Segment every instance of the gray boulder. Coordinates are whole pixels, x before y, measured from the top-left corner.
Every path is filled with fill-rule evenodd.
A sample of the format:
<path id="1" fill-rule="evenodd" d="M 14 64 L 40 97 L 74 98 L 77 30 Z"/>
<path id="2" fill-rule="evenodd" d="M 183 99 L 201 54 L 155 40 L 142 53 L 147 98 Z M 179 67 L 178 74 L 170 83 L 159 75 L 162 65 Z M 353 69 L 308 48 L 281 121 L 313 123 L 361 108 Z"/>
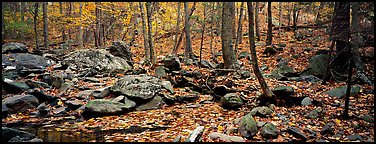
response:
<path id="1" fill-rule="evenodd" d="M 167 69 L 163 66 L 158 66 L 157 68 L 156 66 L 155 75 L 158 77 L 164 77 L 166 75 L 166 71 Z"/>
<path id="2" fill-rule="evenodd" d="M 18 93 L 26 91 L 27 90 L 31 88 L 26 84 L 22 82 L 18 82 L 12 81 L 14 82 L 4 82 L 4 90 L 10 93 Z"/>
<path id="3" fill-rule="evenodd" d="M 36 81 L 28 79 L 28 80 L 25 81 L 26 84 L 31 88 L 43 88 L 41 87 L 46 88 L 50 87 L 49 86 L 48 84 L 44 82 Z"/>
<path id="4" fill-rule="evenodd" d="M 341 98 L 345 97 L 346 93 L 347 85 L 343 85 L 345 86 L 341 86 L 325 92 L 322 94 L 328 94 L 330 96 L 334 97 Z M 351 96 L 357 95 L 360 91 L 361 89 L 360 85 L 356 84 L 356 85 L 351 86 L 350 93 Z"/>
<path id="5" fill-rule="evenodd" d="M 14 113 L 23 112 L 27 110 L 28 109 L 37 107 L 39 105 L 39 101 L 38 100 L 35 96 L 31 95 L 14 95 L 16 96 L 9 97 L 2 100 L 2 111 L 10 114 Z"/>
<path id="6" fill-rule="evenodd" d="M 129 108 L 122 103 L 116 102 L 110 100 L 104 99 L 97 99 L 95 100 L 90 100 L 85 106 L 84 113 L 88 114 L 89 116 L 90 114 L 97 115 L 111 115 L 120 113 Z"/>
<path id="7" fill-rule="evenodd" d="M 240 122 L 239 131 L 241 135 L 242 136 L 248 139 L 250 139 L 257 134 L 258 128 L 257 129 L 257 124 L 252 115 L 250 114 L 245 115 L 243 118 L 242 118 Z"/>
<path id="8" fill-rule="evenodd" d="M 177 71 L 181 70 L 180 62 L 178 57 L 171 56 L 167 56 L 163 58 L 162 62 L 164 66 L 164 67 L 168 68 L 169 72 L 173 71 Z"/>
<path id="9" fill-rule="evenodd" d="M 230 142 L 245 142 L 245 141 L 242 137 L 236 136 L 232 136 L 217 132 L 213 132 L 208 135 L 211 139 L 220 139 L 221 141 Z"/>
<path id="10" fill-rule="evenodd" d="M 277 138 L 279 134 L 279 132 L 276 126 L 273 124 L 269 122 L 265 124 L 261 130 L 261 136 L 263 136 L 265 138 Z"/>
<path id="11" fill-rule="evenodd" d="M 304 76 L 305 75 L 312 75 L 316 76 L 320 78 L 322 78 L 325 72 L 327 65 L 327 61 L 328 63 L 329 56 L 325 54 L 320 54 L 313 56 L 309 61 L 309 63 L 308 68 L 302 71 L 300 75 Z"/>
<path id="12" fill-rule="evenodd" d="M 115 56 L 103 49 L 82 49 L 84 50 L 79 50 L 71 53 L 67 55 L 65 59 L 62 62 L 63 65 L 67 65 L 70 67 L 75 67 L 83 69 L 86 68 L 94 68 L 99 71 L 104 72 L 124 72 L 129 70 L 132 68 L 127 62 L 127 61 L 122 58 Z"/>
<path id="13" fill-rule="evenodd" d="M 312 111 L 305 115 L 304 116 L 308 118 L 315 119 L 317 118 L 319 113 L 318 112 L 317 110 L 312 110 Z"/>
<path id="14" fill-rule="evenodd" d="M 3 54 L 12 53 L 26 53 L 28 52 L 27 48 L 24 44 L 18 43 L 10 43 L 2 45 L 2 52 Z"/>
<path id="15" fill-rule="evenodd" d="M 280 86 L 278 87 L 277 87 L 273 89 L 272 88 L 272 92 L 277 96 L 281 96 L 284 97 L 293 95 L 294 94 L 294 90 L 293 87 L 289 86 Z"/>
<path id="16" fill-rule="evenodd" d="M 200 65 L 201 65 L 202 68 L 215 68 L 216 66 L 217 65 L 207 60 L 202 60 Z"/>
<path id="17" fill-rule="evenodd" d="M 227 94 L 221 98 L 220 102 L 222 107 L 229 109 L 236 109 L 242 106 L 244 102 L 243 101 L 238 94 L 234 93 L 229 93 Z"/>
<path id="18" fill-rule="evenodd" d="M 312 105 L 312 103 L 313 99 L 309 97 L 305 97 L 301 102 L 302 105 L 305 106 Z"/>
<path id="19" fill-rule="evenodd" d="M 41 56 L 27 53 L 16 53 L 12 54 L 2 54 L 2 66 L 20 66 L 26 69 L 44 69 L 49 66 L 53 65 L 55 62 L 51 60 Z"/>
<path id="20" fill-rule="evenodd" d="M 102 88 L 95 90 L 94 90 L 92 94 L 94 98 L 99 99 L 101 99 L 109 95 L 110 95 L 111 91 L 111 86 L 106 87 Z"/>
<path id="21" fill-rule="evenodd" d="M 119 80 L 113 85 L 111 89 L 115 92 L 125 96 L 133 100 L 134 99 L 149 100 L 151 99 L 161 91 L 162 91 L 161 80 L 155 77 L 149 76 L 143 74 L 141 75 L 128 75 Z"/>
<path id="22" fill-rule="evenodd" d="M 262 107 L 257 107 L 253 108 L 249 114 L 254 115 L 258 115 L 264 117 L 270 116 L 273 112 L 273 110 L 268 107 L 264 106 L 260 106 Z"/>
<path id="23" fill-rule="evenodd" d="M 140 111 L 144 110 L 157 109 L 162 107 L 164 103 L 164 100 L 163 102 L 162 97 L 158 96 L 156 96 L 148 102 L 137 107 L 136 110 Z"/>
<path id="24" fill-rule="evenodd" d="M 113 55 L 124 59 L 129 63 L 132 65 L 133 61 L 132 63 L 132 53 L 130 47 L 123 41 L 113 41 L 111 46 L 109 48 L 109 52 Z"/>
<path id="25" fill-rule="evenodd" d="M 20 130 L 6 127 L 2 127 L 2 138 L 1 138 L 3 142 L 8 142 L 13 139 L 13 142 L 15 142 L 16 138 L 14 139 L 12 138 L 19 136 L 17 137 L 23 141 L 31 140 L 35 138 L 36 138 L 36 136 L 32 134 L 27 132 L 21 131 Z"/>

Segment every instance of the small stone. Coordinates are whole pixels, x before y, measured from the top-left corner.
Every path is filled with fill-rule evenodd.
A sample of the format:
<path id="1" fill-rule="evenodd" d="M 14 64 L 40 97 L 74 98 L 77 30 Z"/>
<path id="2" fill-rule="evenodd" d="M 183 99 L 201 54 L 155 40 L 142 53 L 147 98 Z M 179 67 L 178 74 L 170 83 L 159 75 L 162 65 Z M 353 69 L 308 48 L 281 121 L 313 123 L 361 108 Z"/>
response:
<path id="1" fill-rule="evenodd" d="M 121 95 L 113 99 L 112 100 L 112 101 L 119 102 L 125 98 L 123 97 L 125 96 Z"/>
<path id="2" fill-rule="evenodd" d="M 366 116 L 362 116 L 361 119 L 365 120 L 364 121 L 372 123 L 373 121 L 373 117 L 369 115 L 364 115 Z"/>
<path id="3" fill-rule="evenodd" d="M 305 115 L 305 117 L 313 119 L 316 119 L 318 116 L 318 111 L 316 110 L 312 110 L 311 112 Z"/>
<path id="4" fill-rule="evenodd" d="M 288 130 L 288 132 L 294 136 L 294 137 L 302 139 L 304 141 L 306 141 L 308 139 L 305 134 L 303 134 L 301 130 L 299 128 L 295 127 L 289 127 Z"/>
<path id="5" fill-rule="evenodd" d="M 259 121 L 258 123 L 257 121 L 257 127 L 263 127 L 266 123 L 267 122 L 263 122 Z"/>
<path id="6" fill-rule="evenodd" d="M 330 122 L 326 124 L 322 129 L 320 133 L 321 135 L 332 134 L 334 133 L 334 131 L 332 127 L 332 126 L 336 125 L 334 123 Z"/>
<path id="7" fill-rule="evenodd" d="M 346 140 L 347 139 L 351 141 L 353 141 L 358 140 L 363 141 L 363 139 L 359 134 L 356 134 L 352 135 L 346 136 Z"/>
<path id="8" fill-rule="evenodd" d="M 279 134 L 277 127 L 273 124 L 269 122 L 265 124 L 261 130 L 261 135 L 265 138 L 277 138 Z"/>
<path id="9" fill-rule="evenodd" d="M 305 106 L 312 105 L 312 103 L 313 99 L 309 97 L 305 97 L 301 102 L 302 105 Z"/>

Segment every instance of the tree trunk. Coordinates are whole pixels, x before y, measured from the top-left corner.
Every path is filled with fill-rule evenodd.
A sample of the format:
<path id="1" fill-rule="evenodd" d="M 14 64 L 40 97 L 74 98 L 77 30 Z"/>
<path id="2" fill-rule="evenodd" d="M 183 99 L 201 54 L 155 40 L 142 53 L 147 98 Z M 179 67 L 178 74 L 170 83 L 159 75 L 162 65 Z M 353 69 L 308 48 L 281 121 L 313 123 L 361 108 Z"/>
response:
<path id="1" fill-rule="evenodd" d="M 43 2 L 43 14 L 44 30 L 44 45 L 45 49 L 48 49 L 48 22 L 47 7 L 47 2 Z"/>
<path id="2" fill-rule="evenodd" d="M 79 48 L 82 49 L 83 49 L 83 37 L 82 22 L 82 12 L 83 2 L 80 2 L 79 5 L 79 11 L 80 25 L 78 27 L 79 35 L 77 36 L 78 38 L 77 37 Z"/>
<path id="3" fill-rule="evenodd" d="M 20 9 L 21 15 L 21 22 L 25 22 L 25 10 L 26 8 L 25 3 L 27 2 L 20 2 L 21 4 L 21 8 L 20 6 L 21 11 Z"/>
<path id="4" fill-rule="evenodd" d="M 234 11 L 234 7 L 233 2 L 223 2 L 222 19 L 222 31 L 221 35 L 222 43 L 222 51 L 224 63 L 224 68 L 227 69 L 234 69 L 236 60 L 235 58 L 235 54 L 233 50 L 232 39 L 232 27 L 234 27 L 232 24 L 234 18 L 231 14 L 231 11 Z"/>
<path id="5" fill-rule="evenodd" d="M 348 41 L 350 37 L 350 3 L 348 2 L 336 2 L 335 5 L 335 13 L 332 27 L 333 25 L 334 38 L 336 41 L 336 54 L 337 54 L 345 48 Z"/>
<path id="6" fill-rule="evenodd" d="M 353 48 L 352 52 L 353 56 L 353 60 L 357 74 L 358 79 L 359 79 L 363 82 L 368 84 L 369 85 L 373 86 L 373 82 L 366 76 L 364 69 L 364 65 L 362 61 L 361 62 L 361 57 L 359 51 L 360 45 L 362 45 L 362 42 L 360 32 L 359 18 L 358 13 L 360 11 L 359 2 L 352 2 L 351 5 L 352 12 L 351 13 L 351 18 L 352 16 L 351 23 L 351 40 L 354 45 Z"/>
<path id="7" fill-rule="evenodd" d="M 35 36 L 34 34 L 36 45 L 36 49 L 39 49 L 38 35 L 37 26 L 38 10 L 39 8 L 39 3 L 37 2 L 35 2 L 34 13 L 34 32 Z"/>
<path id="8" fill-rule="evenodd" d="M 320 2 L 320 4 L 319 8 L 317 12 L 315 23 L 318 25 L 319 25 L 321 21 L 320 22 L 320 18 L 321 14 L 320 11 L 323 10 L 324 6 L 325 6 L 325 2 Z"/>
<path id="9" fill-rule="evenodd" d="M 152 18 L 151 13 L 152 13 L 151 8 L 151 2 L 146 2 L 147 16 L 148 23 L 147 21 L 148 27 L 148 36 L 149 44 L 150 56 L 153 67 L 155 66 L 156 62 L 156 60 L 154 52 L 153 44 L 152 29 L 152 21 L 151 16 Z"/>
<path id="10" fill-rule="evenodd" d="M 4 36 L 5 32 L 5 25 L 4 16 L 4 12 L 1 13 L 2 19 L 2 44 L 4 44 L 4 41 L 5 37 L 4 39 L 5 34 Z M 2 3 L 2 10 L 6 9 L 5 8 L 5 3 Z"/>
<path id="11" fill-rule="evenodd" d="M 255 11 L 255 25 L 256 29 L 255 27 L 256 31 L 256 40 L 259 41 L 260 40 L 260 36 L 259 21 L 259 2 L 256 2 Z"/>
<path id="12" fill-rule="evenodd" d="M 266 45 L 271 45 L 272 43 L 272 18 L 271 3 L 273 2 L 268 2 L 268 27 L 267 36 L 267 40 Z"/>
<path id="13" fill-rule="evenodd" d="M 282 2 L 279 2 L 279 29 L 278 30 L 279 38 L 281 38 L 281 26 L 282 12 Z"/>
<path id="14" fill-rule="evenodd" d="M 214 31 L 213 28 L 214 23 L 213 21 L 214 17 L 213 13 L 210 17 L 210 47 L 211 57 L 213 61 L 217 63 L 217 62 L 213 48 L 214 35 L 213 32 Z M 214 4 L 213 2 L 212 8 L 214 9 L 215 2 Z"/>
<path id="15" fill-rule="evenodd" d="M 98 9 L 99 3 L 97 2 L 95 2 L 95 6 L 96 6 L 95 10 L 96 20 L 96 25 L 94 31 L 95 47 L 97 47 L 97 49 L 100 45 L 99 40 L 100 42 L 99 37 L 100 39 L 99 34 L 99 25 L 98 27 L 99 23 L 99 7 Z"/>
<path id="16" fill-rule="evenodd" d="M 353 63 L 352 59 L 351 55 L 352 57 L 351 50 L 353 48 L 349 47 L 348 50 L 348 55 L 350 56 L 349 59 L 349 63 L 350 63 L 349 65 L 347 85 L 346 93 L 345 104 L 344 111 L 342 115 L 342 119 L 348 119 L 349 115 L 348 113 L 349 107 L 350 93 L 351 89 L 351 85 L 352 69 L 352 63 Z"/>
<path id="17" fill-rule="evenodd" d="M 244 8 L 244 2 L 241 2 L 241 6 L 239 14 L 238 27 L 237 31 L 237 35 L 235 45 L 235 57 L 237 58 L 238 45 L 241 43 L 242 37 L 242 15 Z"/>
<path id="18" fill-rule="evenodd" d="M 201 65 L 202 55 L 203 41 L 205 33 L 205 28 L 206 14 L 206 4 L 204 1 L 203 5 L 204 3 L 204 16 L 202 26 L 203 26 L 202 31 L 201 40 L 200 49 L 200 53 L 199 62 Z M 199 65 L 200 67 L 202 66 L 200 65 Z"/>
<path id="19" fill-rule="evenodd" d="M 177 18 L 176 30 L 174 44 L 173 50 L 176 46 L 177 48 L 178 41 L 178 37 L 180 29 L 179 25 L 180 27 L 180 19 L 181 11 L 180 13 L 181 6 L 181 2 L 178 2 L 178 5 Z M 176 54 L 176 52 L 173 52 L 173 54 Z"/>
<path id="20" fill-rule="evenodd" d="M 146 25 L 144 13 L 144 8 L 142 2 L 139 2 L 139 5 L 141 13 L 142 27 L 143 36 L 144 40 L 144 44 L 145 56 L 145 60 L 146 62 L 150 62 L 150 54 L 149 45 L 147 37 L 148 35 L 146 31 Z"/>
<path id="21" fill-rule="evenodd" d="M 192 53 L 192 47 L 190 35 L 190 26 L 188 16 L 188 2 L 184 2 L 184 8 L 185 24 L 185 29 L 186 41 L 186 45 L 184 55 L 184 62 L 186 63 L 188 60 L 188 58 L 193 58 L 191 57 Z"/>
<path id="22" fill-rule="evenodd" d="M 70 17 L 72 17 L 72 4 L 73 3 L 69 2 L 69 6 L 68 15 Z M 71 28 L 68 28 L 68 35 L 69 39 L 72 39 L 71 30 Z"/>
<path id="23" fill-rule="evenodd" d="M 261 86 L 261 88 L 263 92 L 262 99 L 267 101 L 272 100 L 276 100 L 275 96 L 269 88 L 261 74 L 258 64 L 256 52 L 255 47 L 254 35 L 253 30 L 254 25 L 253 16 L 253 12 L 252 3 L 247 1 L 249 20 L 249 39 L 251 55 L 252 65 L 254 73 L 256 76 Z"/>
<path id="24" fill-rule="evenodd" d="M 183 36 L 183 34 L 186 34 L 183 32 L 181 33 L 176 46 L 174 47 L 171 53 L 172 55 L 176 55 L 177 51 L 177 49 L 179 46 L 182 40 Z M 193 13 L 195 9 L 196 3 L 195 1 L 194 3 L 189 14 L 188 20 L 189 20 Z M 184 25 L 184 28 L 181 30 L 185 30 L 186 25 L 185 27 Z"/>
<path id="25" fill-rule="evenodd" d="M 64 24 L 62 27 L 61 25 L 62 31 L 62 40 L 65 41 L 66 41 L 65 28 Z M 60 12 L 60 13 L 63 17 L 63 6 L 62 2 L 59 2 Z"/>
<path id="26" fill-rule="evenodd" d="M 291 17 L 291 13 L 292 9 L 290 3 L 288 3 L 288 21 L 287 26 L 290 27 Z"/>
<path id="27" fill-rule="evenodd" d="M 235 42 L 234 44 L 236 37 L 236 29 L 235 25 L 236 26 L 235 11 L 235 2 L 230 3 L 234 6 L 232 6 L 233 8 L 234 9 L 230 11 L 230 16 L 234 18 L 231 25 L 233 26 L 231 31 L 232 33 L 231 37 L 232 39 L 232 45 L 235 45 Z"/>

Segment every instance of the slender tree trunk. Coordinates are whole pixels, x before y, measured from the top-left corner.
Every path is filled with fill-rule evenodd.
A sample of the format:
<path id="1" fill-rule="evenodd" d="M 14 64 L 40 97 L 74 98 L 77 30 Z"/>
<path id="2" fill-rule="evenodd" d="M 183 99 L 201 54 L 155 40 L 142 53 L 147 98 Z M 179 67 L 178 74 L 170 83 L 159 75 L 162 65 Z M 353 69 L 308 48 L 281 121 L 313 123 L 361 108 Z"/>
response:
<path id="1" fill-rule="evenodd" d="M 182 40 L 183 36 L 183 34 L 186 34 L 183 32 L 181 33 L 176 46 L 174 47 L 171 53 L 172 55 L 176 55 L 177 51 L 177 49 L 179 46 Z M 188 20 L 189 20 L 193 13 L 195 9 L 196 3 L 197 2 L 194 2 L 190 12 L 189 15 Z M 184 28 L 181 30 L 185 30 L 186 25 L 185 27 L 184 25 Z"/>
<path id="2" fill-rule="evenodd" d="M 266 45 L 271 45 L 272 43 L 272 35 L 273 37 L 272 32 L 272 18 L 271 3 L 273 2 L 268 2 L 268 27 L 267 36 L 267 40 Z"/>
<path id="3" fill-rule="evenodd" d="M 177 47 L 178 41 L 178 37 L 180 29 L 179 25 L 180 27 L 180 19 L 181 11 L 180 13 L 181 6 L 181 2 L 178 2 L 178 5 L 177 18 L 176 31 L 175 36 L 174 45 L 173 49 L 176 50 L 178 50 L 174 48 Z M 176 54 L 176 52 L 173 52 L 173 54 Z"/>
<path id="4" fill-rule="evenodd" d="M 82 12 L 83 2 L 80 2 L 79 5 L 79 11 L 80 25 L 78 27 L 79 34 L 77 40 L 78 38 L 78 44 L 80 49 L 84 48 L 83 47 L 83 37 L 82 22 Z"/>
<path id="5" fill-rule="evenodd" d="M 151 2 L 146 2 L 147 15 L 148 23 L 147 22 L 148 26 L 148 36 L 149 44 L 150 56 L 153 67 L 155 66 L 156 62 L 156 61 L 153 45 L 152 28 L 152 21 L 151 16 L 152 18 L 151 13 L 152 13 L 151 8 Z"/>
<path id="6" fill-rule="evenodd" d="M 232 8 L 233 6 L 233 11 L 230 11 L 230 13 L 231 17 L 235 17 L 234 18 L 232 22 L 232 26 L 233 26 L 231 31 L 232 33 L 231 38 L 232 36 L 232 45 L 235 45 L 235 42 L 234 44 L 236 37 L 236 26 L 235 11 L 235 2 L 231 3 L 233 5 Z"/>
<path id="7" fill-rule="evenodd" d="M 36 45 L 36 49 L 39 49 L 38 35 L 37 26 L 38 10 L 39 8 L 39 3 L 37 2 L 35 2 L 34 13 L 34 33 Z"/>
<path id="8" fill-rule="evenodd" d="M 200 50 L 200 55 L 199 62 L 201 65 L 202 55 L 203 41 L 205 32 L 205 28 L 206 14 L 206 4 L 204 1 L 203 5 L 204 3 L 204 16 L 202 26 L 203 26 L 202 31 L 201 39 Z M 199 65 L 200 67 L 202 66 L 200 65 Z"/>
<path id="9" fill-rule="evenodd" d="M 348 113 L 349 107 L 350 93 L 351 89 L 351 85 L 352 69 L 352 65 L 353 65 L 351 50 L 353 48 L 349 47 L 348 49 L 349 57 L 350 55 L 349 60 L 350 65 L 349 63 L 348 77 L 346 93 L 345 105 L 344 110 L 342 117 L 342 119 L 348 119 L 349 115 Z"/>
<path id="10" fill-rule="evenodd" d="M 255 25 L 256 29 L 255 27 L 256 31 L 256 40 L 259 41 L 260 40 L 260 36 L 259 21 L 259 2 L 256 2 L 255 11 Z M 249 7 L 248 8 L 249 10 Z"/>
<path id="11" fill-rule="evenodd" d="M 256 52 L 255 47 L 254 35 L 253 30 L 254 25 L 253 16 L 253 12 L 252 3 L 247 1 L 249 20 L 249 39 L 251 55 L 252 65 L 254 73 L 256 76 L 261 86 L 261 88 L 263 92 L 262 98 L 268 100 L 276 100 L 275 96 L 269 88 L 262 75 L 261 74 L 258 64 Z"/>
<path id="12" fill-rule="evenodd" d="M 282 12 L 282 2 L 279 2 L 279 29 L 278 30 L 279 38 L 281 38 L 281 26 Z"/>
<path id="13" fill-rule="evenodd" d="M 293 22 L 294 34 L 297 29 L 297 24 L 296 26 L 297 18 L 297 9 L 296 4 L 293 4 Z"/>
<path id="14" fill-rule="evenodd" d="M 222 19 L 222 31 L 221 35 L 222 43 L 222 51 L 224 62 L 224 68 L 227 69 L 234 69 L 235 67 L 235 61 L 236 63 L 235 54 L 233 49 L 232 40 L 232 32 L 233 23 L 232 23 L 234 18 L 231 14 L 231 10 L 232 11 L 236 10 L 234 8 L 233 2 L 223 2 Z"/>
<path id="15" fill-rule="evenodd" d="M 214 22 L 213 21 L 214 17 L 213 13 L 210 17 L 210 23 L 211 21 L 210 26 L 210 49 L 212 60 L 217 63 L 217 62 L 213 48 L 214 35 L 213 33 L 214 29 L 213 31 L 213 26 Z M 212 7 L 214 11 L 214 7 L 215 3 L 214 2 L 212 6 Z"/>
<path id="16" fill-rule="evenodd" d="M 5 24 L 4 17 L 4 13 L 3 12 L 1 13 L 2 19 L 2 44 L 4 44 L 4 41 L 5 37 L 4 39 L 5 33 Z M 2 2 L 2 10 L 5 10 L 5 3 Z"/>
<path id="17" fill-rule="evenodd" d="M 62 40 L 65 41 L 66 41 L 65 28 L 65 26 L 63 25 L 61 26 L 62 32 Z M 60 12 L 61 15 L 63 15 L 63 6 L 62 2 L 59 2 Z"/>
<path id="18" fill-rule="evenodd" d="M 21 22 L 25 22 L 25 10 L 26 8 L 25 3 L 27 2 L 20 2 L 21 4 L 21 8 L 20 6 L 21 11 L 20 9 L 21 15 Z"/>
<path id="19" fill-rule="evenodd" d="M 45 49 L 48 49 L 48 21 L 47 6 L 47 2 L 43 2 L 43 13 L 44 29 L 44 45 Z"/>
<path id="20" fill-rule="evenodd" d="M 99 7 L 98 9 L 99 5 L 99 2 L 95 2 L 95 6 L 96 6 L 95 10 L 96 20 L 96 25 L 94 31 L 95 47 L 97 47 L 97 49 L 100 45 L 99 40 L 100 42 L 99 31 L 99 26 L 100 22 L 98 21 L 100 21 L 99 16 Z"/>
<path id="21" fill-rule="evenodd" d="M 288 20 L 287 27 L 290 27 L 291 18 L 291 14 L 292 8 L 290 3 L 288 3 Z"/>
<path id="22" fill-rule="evenodd" d="M 242 15 L 244 8 L 244 2 L 242 2 L 241 4 L 240 13 L 239 11 L 239 16 L 238 27 L 236 40 L 235 45 L 235 56 L 237 59 L 238 50 L 238 46 L 240 42 L 241 44 L 242 36 Z"/>
<path id="23" fill-rule="evenodd" d="M 190 26 L 188 16 L 188 2 L 184 2 L 184 8 L 185 24 L 185 30 L 186 40 L 186 44 L 184 56 L 184 62 L 186 63 L 188 60 L 188 58 L 193 58 L 191 57 L 192 53 L 192 47 L 190 35 Z"/>
<path id="24" fill-rule="evenodd" d="M 69 6 L 68 15 L 71 19 L 72 16 L 72 4 L 73 3 L 69 2 Z M 71 30 L 71 28 L 68 28 L 68 35 L 69 39 L 72 39 Z"/>
<path id="25" fill-rule="evenodd" d="M 317 13 L 315 21 L 316 24 L 319 25 L 321 21 L 320 22 L 320 18 L 321 14 L 320 11 L 323 10 L 324 6 L 325 6 L 325 2 L 320 2 L 320 5 L 318 10 Z"/>
<path id="26" fill-rule="evenodd" d="M 146 62 L 150 62 L 150 54 L 149 45 L 147 37 L 148 35 L 146 31 L 146 25 L 144 13 L 144 8 L 142 2 L 139 2 L 139 5 L 141 13 L 142 27 L 143 36 L 144 40 L 144 44 L 145 56 L 145 60 Z"/>

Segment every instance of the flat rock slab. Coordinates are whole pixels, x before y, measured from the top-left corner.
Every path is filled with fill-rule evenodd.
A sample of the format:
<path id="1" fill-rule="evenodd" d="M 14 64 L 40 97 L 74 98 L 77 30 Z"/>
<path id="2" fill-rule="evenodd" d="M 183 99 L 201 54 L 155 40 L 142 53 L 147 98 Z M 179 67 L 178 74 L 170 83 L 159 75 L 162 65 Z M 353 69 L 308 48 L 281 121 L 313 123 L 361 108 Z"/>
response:
<path id="1" fill-rule="evenodd" d="M 23 112 L 27 110 L 27 109 L 34 108 L 39 105 L 39 101 L 38 100 L 35 96 L 31 95 L 14 95 L 16 96 L 9 97 L 2 100 L 2 111 L 8 113 L 12 114 L 13 113 Z"/>
<path id="2" fill-rule="evenodd" d="M 27 69 L 43 69 L 49 66 L 52 66 L 55 62 L 51 60 L 41 56 L 27 53 L 16 53 L 12 54 L 2 54 L 2 65 L 5 66 L 19 66 L 23 67 Z"/>
<path id="3" fill-rule="evenodd" d="M 123 112 L 127 108 L 123 103 L 111 101 L 112 100 L 101 99 L 97 99 L 95 100 L 90 100 L 85 106 L 84 112 L 88 114 L 93 114 L 106 115 L 110 115 L 119 113 Z"/>
<path id="4" fill-rule="evenodd" d="M 245 142 L 245 141 L 242 137 L 236 136 L 232 136 L 224 134 L 217 132 L 213 132 L 208 135 L 211 139 L 216 139 L 218 138 L 223 141 L 228 142 Z"/>
<path id="5" fill-rule="evenodd" d="M 324 94 L 328 94 L 330 96 L 334 97 L 341 98 L 345 97 L 347 88 L 347 85 L 343 85 L 345 86 L 341 86 L 328 91 L 324 92 Z M 351 96 L 357 95 L 360 91 L 361 89 L 360 85 L 356 84 L 356 85 L 351 86 L 350 95 Z"/>
<path id="6" fill-rule="evenodd" d="M 26 53 L 28 52 L 27 48 L 24 44 L 18 43 L 10 43 L 2 45 L 2 52 L 3 54 L 12 53 Z"/>

